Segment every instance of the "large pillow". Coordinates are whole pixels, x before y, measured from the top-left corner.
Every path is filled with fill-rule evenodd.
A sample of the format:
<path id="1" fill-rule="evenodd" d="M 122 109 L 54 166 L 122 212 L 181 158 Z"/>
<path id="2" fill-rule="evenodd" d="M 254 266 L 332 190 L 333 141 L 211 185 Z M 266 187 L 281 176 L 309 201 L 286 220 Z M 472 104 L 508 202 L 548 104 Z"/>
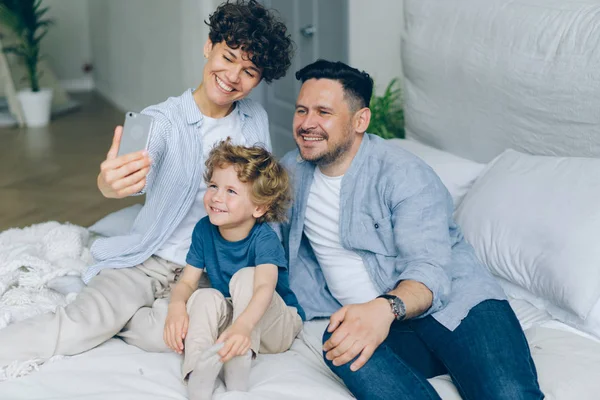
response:
<path id="1" fill-rule="evenodd" d="M 477 177 L 485 167 L 485 164 L 478 163 L 429 146 L 413 140 L 395 139 L 390 139 L 389 142 L 399 146 L 421 158 L 426 163 L 435 171 L 449 191 L 454 201 L 455 207 L 458 207 L 462 199 Z"/>
<path id="2" fill-rule="evenodd" d="M 583 332 L 590 334 L 597 339 L 600 339 L 600 298 L 595 304 L 585 320 L 570 312 L 556 305 L 550 301 L 537 296 L 526 289 L 502 278 L 496 277 L 496 279 L 501 286 L 508 297 L 512 299 L 518 299 L 523 300 L 532 305 L 537 309 L 545 311 L 555 319 L 564 323 L 578 330 L 580 335 Z"/>
<path id="3" fill-rule="evenodd" d="M 600 159 L 586 158 L 574 158 L 526 155 L 512 150 L 507 150 L 490 163 L 465 197 L 456 212 L 456 219 L 463 229 L 467 239 L 474 247 L 478 256 L 494 274 L 575 315 L 582 321 L 586 321 L 600 297 L 600 193 Z"/>
<path id="4" fill-rule="evenodd" d="M 406 136 L 476 161 L 487 163 L 508 147 L 525 153 L 564 156 L 600 157 L 600 96 L 600 0 L 405 0 L 401 48 L 403 106 L 405 113 Z"/>

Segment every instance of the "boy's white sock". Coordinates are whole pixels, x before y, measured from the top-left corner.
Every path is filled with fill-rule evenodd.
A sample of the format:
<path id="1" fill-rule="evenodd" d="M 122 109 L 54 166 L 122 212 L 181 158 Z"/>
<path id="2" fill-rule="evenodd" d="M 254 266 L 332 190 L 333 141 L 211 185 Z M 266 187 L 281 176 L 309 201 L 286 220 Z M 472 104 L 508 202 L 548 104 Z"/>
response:
<path id="1" fill-rule="evenodd" d="M 189 400 L 210 400 L 212 397 L 216 379 L 223 365 L 217 352 L 223 347 L 223 342 L 212 346 L 201 354 L 193 370 L 189 375 L 188 388 Z"/>
<path id="2" fill-rule="evenodd" d="M 248 391 L 249 379 L 252 357 L 253 352 L 250 349 L 245 355 L 237 356 L 227 362 L 224 366 L 224 379 L 228 391 Z"/>

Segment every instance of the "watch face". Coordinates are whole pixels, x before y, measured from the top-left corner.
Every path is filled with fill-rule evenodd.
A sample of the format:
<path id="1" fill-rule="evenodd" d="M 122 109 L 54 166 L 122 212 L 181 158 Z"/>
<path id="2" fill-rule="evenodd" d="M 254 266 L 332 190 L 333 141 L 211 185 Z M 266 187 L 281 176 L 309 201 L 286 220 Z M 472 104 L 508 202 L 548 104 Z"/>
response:
<path id="1" fill-rule="evenodd" d="M 405 307 L 403 302 L 397 297 L 396 296 L 393 300 L 393 304 L 394 310 L 398 320 L 401 320 L 405 317 L 406 313 Z"/>

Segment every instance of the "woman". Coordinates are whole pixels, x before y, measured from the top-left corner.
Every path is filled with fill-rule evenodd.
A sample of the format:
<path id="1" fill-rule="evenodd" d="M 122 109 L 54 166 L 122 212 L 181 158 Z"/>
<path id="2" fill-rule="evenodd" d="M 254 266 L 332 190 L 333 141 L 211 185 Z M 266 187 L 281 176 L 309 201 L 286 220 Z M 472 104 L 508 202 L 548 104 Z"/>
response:
<path id="1" fill-rule="evenodd" d="M 45 360 L 55 355 L 74 355 L 90 349 L 119 334 L 128 342 L 150 351 L 168 351 L 162 337 L 169 289 L 185 262 L 194 224 L 206 214 L 202 201 L 206 186 L 202 178 L 204 159 L 214 144 L 227 137 L 237 144 L 260 144 L 270 150 L 267 115 L 263 108 L 245 97 L 263 80 L 270 82 L 284 76 L 291 63 L 293 46 L 285 25 L 268 10 L 253 0 L 221 4 L 209 19 L 210 34 L 203 50 L 206 61 L 202 81 L 198 87 L 141 111 L 154 119 L 148 151 L 117 156 L 122 130 L 120 126 L 116 128 L 112 145 L 97 180 L 99 189 L 105 197 L 118 198 L 145 193 L 146 201 L 128 235 L 97 239 L 91 249 L 96 263 L 82 276 L 87 285 L 73 303 L 50 314 L 44 314 L 0 330 L 0 367 L 17 360 Z"/>

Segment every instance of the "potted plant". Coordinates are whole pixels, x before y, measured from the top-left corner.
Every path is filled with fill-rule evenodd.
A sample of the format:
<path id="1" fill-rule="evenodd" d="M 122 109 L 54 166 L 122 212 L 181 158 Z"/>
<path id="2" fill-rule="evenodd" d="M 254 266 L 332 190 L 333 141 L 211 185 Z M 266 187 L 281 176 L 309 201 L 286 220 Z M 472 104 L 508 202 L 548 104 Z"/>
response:
<path id="1" fill-rule="evenodd" d="M 40 76 L 38 66 L 40 59 L 40 44 L 47 32 L 53 21 L 44 17 L 49 8 L 42 8 L 42 0 L 0 0 L 0 23 L 14 34 L 14 43 L 10 42 L 3 52 L 15 54 L 24 63 L 27 74 L 26 78 L 29 84 L 27 88 L 18 92 L 17 96 L 20 100 L 26 124 L 31 127 L 46 126 L 50 118 L 50 114 L 53 90 L 49 88 L 40 88 L 39 80 Z"/>
<path id="2" fill-rule="evenodd" d="M 383 96 L 376 96 L 374 92 L 370 101 L 371 119 L 367 132 L 378 135 L 385 139 L 396 138 L 404 138 L 405 134 L 404 127 L 404 114 L 401 101 L 401 89 L 395 87 L 398 83 L 397 79 L 393 79 L 386 88 Z"/>

